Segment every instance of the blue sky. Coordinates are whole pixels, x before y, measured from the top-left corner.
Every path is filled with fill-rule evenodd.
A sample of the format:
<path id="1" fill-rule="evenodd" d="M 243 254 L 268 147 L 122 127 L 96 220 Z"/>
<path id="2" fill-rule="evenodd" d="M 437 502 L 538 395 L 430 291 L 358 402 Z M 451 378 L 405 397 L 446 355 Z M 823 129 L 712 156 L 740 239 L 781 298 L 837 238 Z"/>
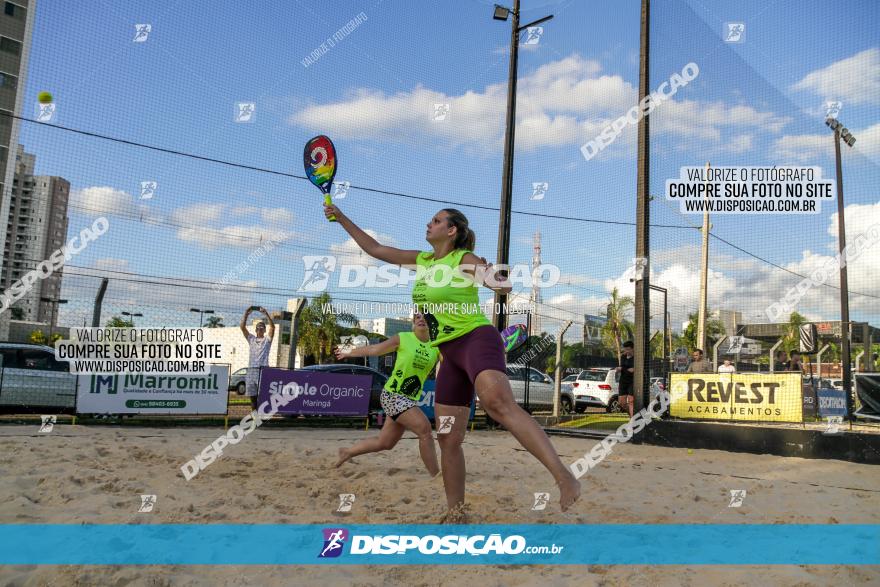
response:
<path id="1" fill-rule="evenodd" d="M 54 93 L 59 125 L 300 176 L 302 145 L 320 132 L 333 137 L 341 159 L 337 177 L 354 185 L 485 206 L 499 205 L 509 24 L 491 20 L 492 2 L 472 0 L 432 6 L 393 0 L 354 2 L 263 2 L 253 8 L 231 3 L 85 1 L 75 8 L 56 0 L 42 0 L 38 6 L 26 95 L 29 106 L 43 89 Z M 701 74 L 652 115 L 652 223 L 698 226 L 699 216 L 683 216 L 661 197 L 665 181 L 687 165 L 816 165 L 833 174 L 832 141 L 823 123 L 825 100 L 843 101 L 840 118 L 857 136 L 856 149 L 845 148 L 845 192 L 850 233 L 879 222 L 880 103 L 880 8 L 867 2 L 654 1 L 650 87 L 654 88 L 693 60 Z M 283 233 L 287 240 L 240 276 L 240 282 L 260 289 L 296 290 L 303 276 L 302 256 L 331 251 L 350 261 L 352 249 L 342 229 L 323 220 L 318 191 L 305 181 L 184 158 L 24 123 L 20 141 L 37 156 L 37 172 L 70 179 L 78 205 L 104 210 L 111 222 L 111 231 L 71 263 L 97 276 L 106 270 L 214 281 L 233 271 L 259 244 L 259 237 Z M 523 23 L 553 13 L 538 42 L 520 50 L 514 211 L 633 223 L 635 219 L 635 128 L 629 128 L 601 155 L 586 162 L 579 147 L 634 104 L 638 82 L 639 1 L 594 2 L 523 1 Z M 634 227 L 514 215 L 511 260 L 529 262 L 534 230 L 542 232 L 543 261 L 560 265 L 564 283 L 543 292 L 550 324 L 597 311 L 611 286 L 632 289 L 625 272 L 634 254 Z M 712 221 L 716 234 L 774 263 L 804 274 L 833 252 L 832 204 L 814 216 L 719 216 Z M 799 279 L 713 240 L 709 306 L 740 310 L 752 321 Z M 235 322 L 234 309 L 254 303 L 280 309 L 285 296 L 225 294 L 120 281 L 141 277 L 113 272 L 106 308 L 114 311 L 136 306 L 156 325 L 181 319 L 189 306 L 210 305 Z M 353 189 L 339 204 L 356 222 L 398 247 L 425 248 L 424 223 L 443 205 Z M 674 323 L 695 309 L 699 235 L 695 229 L 652 230 L 654 280 L 669 289 Z M 89 310 L 97 278 L 65 277 L 66 320 L 74 321 Z M 461 206 L 478 234 L 478 253 L 494 260 L 499 213 Z M 798 309 L 812 318 L 837 318 L 837 289 L 815 288 Z M 880 264 L 867 255 L 850 268 L 850 289 L 874 294 L 880 281 Z M 301 61 L 360 12 L 367 19 L 307 68 Z M 852 296 L 852 317 L 880 323 L 880 299 Z M 407 289 L 388 292 L 334 291 L 341 298 L 408 300 Z M 235 102 L 256 102 L 254 122 L 235 123 Z M 725 22 L 746 24 L 743 43 L 724 43 Z M 71 236 L 95 215 L 71 208 Z M 139 200 L 139 184 L 146 179 L 159 182 L 154 199 Z M 133 43 L 136 22 L 153 26 L 146 43 Z M 451 104 L 446 120 L 432 120 L 434 102 Z M 531 200 L 533 181 L 550 183 L 544 199 Z"/>

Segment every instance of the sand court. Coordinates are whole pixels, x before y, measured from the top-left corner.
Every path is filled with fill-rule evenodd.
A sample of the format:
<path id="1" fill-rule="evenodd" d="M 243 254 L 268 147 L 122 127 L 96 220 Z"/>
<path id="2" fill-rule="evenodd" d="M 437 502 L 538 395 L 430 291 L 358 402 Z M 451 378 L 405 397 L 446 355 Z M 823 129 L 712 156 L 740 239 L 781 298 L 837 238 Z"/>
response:
<path id="1" fill-rule="evenodd" d="M 440 524 L 446 506 L 441 479 L 430 479 L 418 458 L 416 438 L 408 433 L 393 451 L 357 457 L 337 469 L 332 466 L 338 449 L 375 431 L 259 428 L 188 482 L 179 467 L 218 436 L 218 428 L 160 428 L 57 426 L 51 434 L 38 434 L 36 425 L 0 427 L 0 493 L 6 497 L 0 507 L 1 523 L 114 524 L 202 523 L 289 524 Z M 572 512 L 560 513 L 552 478 L 505 432 L 475 431 L 468 433 L 464 447 L 468 465 L 468 511 L 470 523 L 609 524 L 622 523 L 755 524 L 880 524 L 880 468 L 843 462 L 619 444 L 608 458 L 582 478 L 583 496 Z M 727 584 L 742 583 L 866 585 L 880 583 L 880 568 L 836 566 L 621 566 L 459 567 L 377 566 L 287 567 L 239 566 L 75 567 L 71 566 L 5 567 L 0 572 L 0 582 L 11 585 L 92 584 L 145 585 L 218 585 L 355 584 L 447 585 L 477 578 L 486 585 L 583 584 Z M 595 441 L 555 436 L 552 441 L 567 464 L 582 455 Z M 550 502 L 543 511 L 533 510 L 535 492 L 550 492 Z M 339 512 L 340 494 L 354 494 L 351 512 Z M 151 512 L 140 512 L 143 494 L 157 496 Z M 738 507 L 731 507 L 731 490 L 746 491 Z M 614 536 L 608 536 L 608 549 L 621 548 Z M 656 544 L 659 559 L 664 546 Z"/>

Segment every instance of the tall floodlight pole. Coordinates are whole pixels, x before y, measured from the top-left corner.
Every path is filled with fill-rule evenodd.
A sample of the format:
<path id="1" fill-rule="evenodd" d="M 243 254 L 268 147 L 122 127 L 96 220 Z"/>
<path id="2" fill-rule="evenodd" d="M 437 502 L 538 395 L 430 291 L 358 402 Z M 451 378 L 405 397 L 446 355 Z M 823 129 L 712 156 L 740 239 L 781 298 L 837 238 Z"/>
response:
<path id="1" fill-rule="evenodd" d="M 635 313 L 634 368 L 634 409 L 637 413 L 649 402 L 650 316 L 650 304 L 649 223 L 649 116 L 647 112 L 638 122 L 637 152 L 636 257 L 645 260 L 641 279 L 636 278 L 634 308 Z M 649 84 L 649 0 L 642 0 L 641 5 L 639 86 L 639 104 L 650 94 Z"/>
<path id="2" fill-rule="evenodd" d="M 518 50 L 520 33 L 528 28 L 552 19 L 553 15 L 547 16 L 520 27 L 520 0 L 514 0 L 514 7 L 511 9 L 495 4 L 493 19 L 505 21 L 512 15 L 507 104 L 503 172 L 498 241 L 497 246 L 497 263 L 506 266 L 509 261 L 513 168 L 517 78 L 518 70 Z M 499 331 L 505 329 L 507 316 L 504 311 L 507 295 L 496 292 L 494 299 L 494 324 Z"/>
<path id="3" fill-rule="evenodd" d="M 826 123 L 834 132 L 837 192 L 838 224 L 838 238 L 840 258 L 840 297 L 841 319 L 841 359 L 843 374 L 843 386 L 846 393 L 846 407 L 849 420 L 853 420 L 853 403 L 851 362 L 847 264 L 845 260 L 846 241 L 841 154 L 840 143 L 842 139 L 851 148 L 855 142 L 855 137 L 834 117 L 826 118 Z"/>

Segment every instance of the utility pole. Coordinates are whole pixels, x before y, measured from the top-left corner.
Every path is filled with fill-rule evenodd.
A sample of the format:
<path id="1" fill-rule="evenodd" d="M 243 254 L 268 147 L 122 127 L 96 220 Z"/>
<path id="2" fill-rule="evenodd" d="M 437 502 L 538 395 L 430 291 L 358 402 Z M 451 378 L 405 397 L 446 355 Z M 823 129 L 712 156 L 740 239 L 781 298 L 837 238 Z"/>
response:
<path id="1" fill-rule="evenodd" d="M 504 150 L 504 161 L 496 264 L 506 266 L 509 262 L 511 220 L 513 164 L 515 141 L 516 94 L 518 71 L 518 50 L 520 33 L 525 29 L 552 19 L 553 15 L 547 16 L 520 27 L 520 0 L 515 0 L 512 10 L 496 4 L 493 19 L 506 21 L 512 13 L 512 24 L 510 46 L 506 124 Z M 494 325 L 500 332 L 506 327 L 507 317 L 505 310 L 507 295 L 495 292 Z"/>
<path id="2" fill-rule="evenodd" d="M 649 401 L 650 321 L 649 202 L 649 115 L 645 114 L 638 123 L 637 152 L 636 258 L 646 259 L 641 279 L 636 279 L 634 307 L 635 314 L 634 367 L 634 410 L 638 413 Z M 639 86 L 639 104 L 650 94 L 649 83 L 649 0 L 641 1 Z"/>
<path id="3" fill-rule="evenodd" d="M 843 139 L 851 148 L 855 142 L 855 138 L 835 117 L 828 117 L 825 122 L 834 132 L 837 193 L 838 225 L 838 242 L 841 262 L 839 271 L 840 281 L 841 333 L 841 363 L 844 389 L 846 393 L 846 406 L 848 417 L 852 422 L 853 416 L 853 404 L 850 335 L 851 328 L 849 314 L 848 291 L 848 276 L 845 252 L 846 246 L 845 221 L 842 176 L 842 167 L 840 143 Z"/>
<path id="4" fill-rule="evenodd" d="M 704 209 L 702 231 L 702 248 L 701 271 L 700 300 L 699 305 L 696 343 L 699 349 L 703 351 L 705 356 L 706 351 L 707 289 L 709 246 L 709 238 L 710 224 L 708 207 Z M 706 164 L 706 181 L 708 184 L 708 176 L 711 165 L 708 161 Z M 706 201 L 708 202 L 707 196 L 705 196 Z"/>

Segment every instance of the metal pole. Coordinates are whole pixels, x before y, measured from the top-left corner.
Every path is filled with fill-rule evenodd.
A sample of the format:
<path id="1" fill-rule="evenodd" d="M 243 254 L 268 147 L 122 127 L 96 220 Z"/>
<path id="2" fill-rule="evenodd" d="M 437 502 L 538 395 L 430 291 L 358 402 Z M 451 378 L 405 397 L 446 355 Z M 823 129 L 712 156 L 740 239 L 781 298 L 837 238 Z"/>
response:
<path id="1" fill-rule="evenodd" d="M 509 261 L 509 247 L 511 222 L 512 183 L 513 167 L 517 78 L 519 31 L 519 14 L 520 0 L 514 0 L 510 50 L 504 158 L 497 255 L 497 264 L 507 265 Z M 507 295 L 496 292 L 494 298 L 494 325 L 500 331 L 506 327 L 507 321 L 507 315 L 504 309 Z"/>
<path id="2" fill-rule="evenodd" d="M 841 360 L 843 372 L 843 386 L 846 393 L 846 407 L 849 420 L 853 419 L 852 377 L 850 361 L 850 335 L 847 266 L 845 259 L 846 238 L 845 231 L 844 198 L 842 180 L 842 171 L 840 141 L 840 126 L 834 130 L 834 136 L 836 167 L 838 219 L 838 232 L 839 252 L 841 257 L 840 268 L 840 290 L 842 355 Z"/>
<path id="3" fill-rule="evenodd" d="M 824 353 L 830 346 L 827 342 L 817 353 L 818 375 L 819 380 L 821 385 L 822 371 L 822 362 L 821 358 Z"/>
<path id="4" fill-rule="evenodd" d="M 774 374 L 775 370 L 775 356 L 776 350 L 784 341 L 784 339 L 779 339 L 776 344 L 772 346 L 769 352 L 769 372 Z"/>
<path id="5" fill-rule="evenodd" d="M 530 369 L 531 355 L 530 351 L 531 343 L 531 311 L 526 314 L 527 318 L 527 329 L 526 356 L 527 358 L 525 366 L 524 404 L 524 409 L 530 413 L 530 404 L 529 399 L 530 393 L 530 382 L 531 374 Z"/>
<path id="6" fill-rule="evenodd" d="M 634 309 L 635 313 L 634 368 L 634 411 L 638 412 L 649 402 L 648 374 L 650 355 L 649 337 L 650 325 L 650 262 L 644 268 L 642 279 L 635 282 L 635 292 Z M 650 250 L 649 239 L 649 115 L 645 114 L 638 123 L 637 148 L 636 257 L 648 259 Z M 650 94 L 649 83 L 649 18 L 650 0 L 641 1 L 639 86 L 639 97 L 640 103 Z"/>
<path id="7" fill-rule="evenodd" d="M 562 328 L 557 338 L 555 367 L 554 388 L 553 415 L 554 418 L 558 418 L 559 414 L 559 404 L 561 389 L 562 370 L 561 365 L 563 337 L 568 328 L 572 325 L 573 321 L 567 321 L 565 325 Z"/>
<path id="8" fill-rule="evenodd" d="M 103 278 L 100 285 L 94 301 L 92 321 L 92 327 L 96 328 L 100 327 L 100 322 L 103 298 L 108 285 L 108 278 Z"/>
<path id="9" fill-rule="evenodd" d="M 296 350 L 298 341 L 298 335 L 299 317 L 305 305 L 306 299 L 304 298 L 299 298 L 296 303 L 291 321 L 291 328 L 289 344 L 288 369 L 295 369 Z"/>
<path id="10" fill-rule="evenodd" d="M 706 351 L 707 292 L 707 287 L 709 247 L 709 237 L 710 225 L 708 209 L 704 209 L 702 233 L 701 285 L 700 283 L 700 303 L 698 313 L 698 320 L 696 341 L 699 349 Z M 708 161 L 706 164 L 707 184 L 708 182 L 708 175 L 711 165 Z M 708 195 L 704 199 L 708 200 Z"/>
<path id="11" fill-rule="evenodd" d="M 713 371 L 717 371 L 718 363 L 718 349 L 723 342 L 730 338 L 726 335 L 722 335 L 722 336 L 713 346 L 713 363 L 712 365 Z"/>
<path id="12" fill-rule="evenodd" d="M 651 327 L 651 310 L 650 285 L 651 267 L 649 261 L 646 265 L 641 279 L 636 281 L 635 294 L 635 306 L 636 334 L 633 346 L 635 357 L 633 372 L 633 409 L 637 412 L 647 405 L 649 400 L 648 375 L 651 348 L 648 339 Z M 648 146 L 650 137 L 648 123 L 650 116 L 646 114 L 639 121 L 636 154 L 637 183 L 636 188 L 636 257 L 648 259 L 650 252 L 650 210 L 649 206 L 650 154 Z M 650 0 L 642 0 L 641 25 L 639 35 L 639 101 L 644 100 L 651 92 L 650 87 L 648 59 L 649 55 L 650 9 Z"/>

